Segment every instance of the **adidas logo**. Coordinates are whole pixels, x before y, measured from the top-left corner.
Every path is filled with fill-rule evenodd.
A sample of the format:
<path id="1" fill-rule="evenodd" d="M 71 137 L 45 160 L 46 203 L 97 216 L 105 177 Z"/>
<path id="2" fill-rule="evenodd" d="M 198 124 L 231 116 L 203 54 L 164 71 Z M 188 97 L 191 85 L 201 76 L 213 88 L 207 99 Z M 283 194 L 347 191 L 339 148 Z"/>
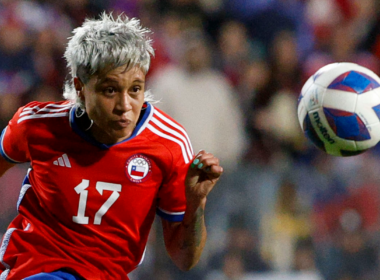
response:
<path id="1" fill-rule="evenodd" d="M 55 165 L 64 166 L 65 166 L 69 168 L 71 168 L 71 165 L 68 157 L 67 154 L 63 154 L 62 157 L 60 157 L 52 163 Z"/>

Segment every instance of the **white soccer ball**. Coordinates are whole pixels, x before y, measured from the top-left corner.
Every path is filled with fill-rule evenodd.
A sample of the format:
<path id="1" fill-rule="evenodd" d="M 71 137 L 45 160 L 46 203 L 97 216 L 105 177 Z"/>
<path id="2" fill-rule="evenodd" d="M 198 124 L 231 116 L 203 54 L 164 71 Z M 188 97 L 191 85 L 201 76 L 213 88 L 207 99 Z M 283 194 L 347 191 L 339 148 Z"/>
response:
<path id="1" fill-rule="evenodd" d="M 380 139 L 380 78 L 372 71 L 364 67 L 354 63 L 345 63 L 335 63 L 324 66 L 308 79 L 301 91 L 298 102 L 298 118 L 302 129 L 307 137 L 319 148 L 331 155 L 338 156 L 353 156 L 361 153 L 376 145 Z"/>

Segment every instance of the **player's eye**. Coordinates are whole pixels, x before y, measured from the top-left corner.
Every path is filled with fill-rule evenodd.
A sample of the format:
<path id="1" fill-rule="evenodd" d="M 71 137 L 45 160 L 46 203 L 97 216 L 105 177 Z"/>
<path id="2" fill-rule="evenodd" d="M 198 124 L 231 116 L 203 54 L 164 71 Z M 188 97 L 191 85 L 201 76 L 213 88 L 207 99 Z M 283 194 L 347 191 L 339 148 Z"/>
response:
<path id="1" fill-rule="evenodd" d="M 131 91 L 136 93 L 140 91 L 141 89 L 141 87 L 139 86 L 135 86 L 131 89 L 133 90 Z"/>
<path id="2" fill-rule="evenodd" d="M 115 88 L 111 87 L 108 87 L 103 91 L 105 95 L 110 96 L 114 95 L 115 91 L 116 92 Z"/>
<path id="3" fill-rule="evenodd" d="M 130 90 L 130 94 L 134 96 L 139 96 L 137 95 L 141 92 L 142 88 L 141 86 L 133 86 Z"/>

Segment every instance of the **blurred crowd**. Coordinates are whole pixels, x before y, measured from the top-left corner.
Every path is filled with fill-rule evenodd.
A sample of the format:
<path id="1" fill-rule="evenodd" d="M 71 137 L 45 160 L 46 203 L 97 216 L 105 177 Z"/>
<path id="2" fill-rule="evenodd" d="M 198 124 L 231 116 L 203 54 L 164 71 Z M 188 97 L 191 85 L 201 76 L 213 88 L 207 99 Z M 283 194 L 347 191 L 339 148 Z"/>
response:
<path id="1" fill-rule="evenodd" d="M 205 149 L 218 155 L 226 172 L 209 197 L 206 216 L 209 236 L 205 251 L 199 264 L 189 272 L 181 272 L 173 266 L 164 251 L 160 223 L 154 223 L 144 262 L 130 277 L 134 280 L 148 279 L 163 280 L 247 280 L 251 279 L 354 280 L 380 279 L 380 192 L 380 149 L 376 147 L 358 156 L 346 158 L 328 156 L 315 148 L 303 135 L 297 117 L 297 98 L 306 79 L 324 65 L 334 62 L 355 62 L 380 74 L 380 1 L 374 0 L 85 0 L 0 0 L 0 131 L 4 128 L 18 108 L 31 100 L 48 101 L 61 100 L 63 84 L 68 72 L 63 57 L 65 46 L 73 28 L 81 24 L 85 17 L 95 17 L 105 10 L 116 16 L 122 12 L 128 16 L 140 18 L 143 25 L 152 29 L 156 54 L 147 77 L 148 87 L 159 102 L 155 106 L 163 109 L 185 126 L 193 143 L 194 150 Z M 8 171 L 0 181 L 0 236 L 16 213 L 16 202 L 27 166 L 20 165 Z"/>

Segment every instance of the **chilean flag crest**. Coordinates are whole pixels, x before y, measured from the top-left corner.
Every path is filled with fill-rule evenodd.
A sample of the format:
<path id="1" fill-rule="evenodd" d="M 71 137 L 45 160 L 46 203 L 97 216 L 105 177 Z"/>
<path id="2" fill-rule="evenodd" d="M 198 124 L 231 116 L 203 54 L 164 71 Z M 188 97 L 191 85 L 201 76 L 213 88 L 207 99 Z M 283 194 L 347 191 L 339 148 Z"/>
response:
<path id="1" fill-rule="evenodd" d="M 136 176 L 143 177 L 145 173 L 145 167 L 141 166 L 132 165 L 131 170 L 131 175 Z"/>
<path id="2" fill-rule="evenodd" d="M 140 154 L 139 154 L 131 156 L 131 157 L 126 161 L 125 168 L 127 178 L 131 181 L 135 183 L 140 183 L 148 179 L 151 173 L 151 163 L 149 158 L 144 155 Z"/>

